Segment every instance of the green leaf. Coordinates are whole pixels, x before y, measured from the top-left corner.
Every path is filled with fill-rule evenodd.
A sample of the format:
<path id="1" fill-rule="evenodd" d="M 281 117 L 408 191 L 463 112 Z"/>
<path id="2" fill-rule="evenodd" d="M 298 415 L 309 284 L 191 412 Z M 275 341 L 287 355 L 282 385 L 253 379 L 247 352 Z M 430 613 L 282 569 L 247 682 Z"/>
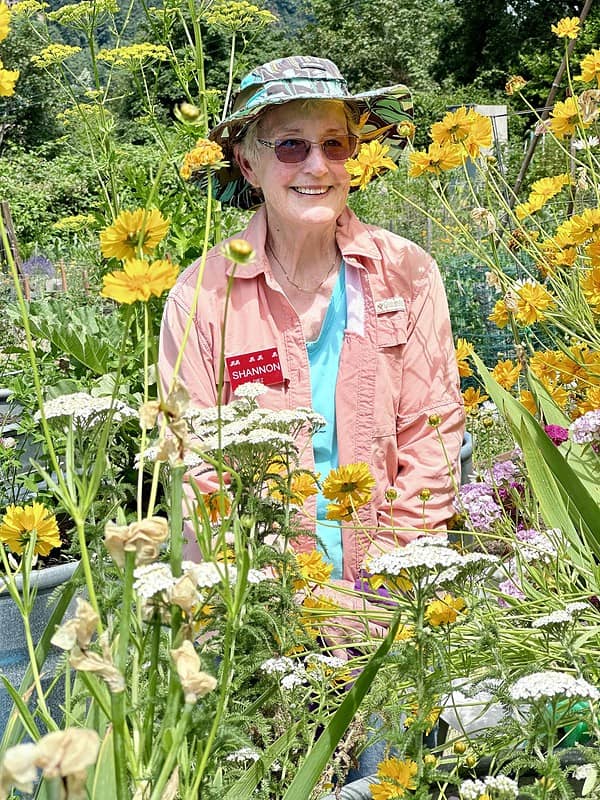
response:
<path id="1" fill-rule="evenodd" d="M 400 622 L 400 615 L 398 615 L 381 645 L 369 661 L 342 703 L 335 713 L 301 767 L 282 800 L 305 800 L 318 781 L 328 761 L 371 686 L 395 639 Z"/>
<path id="2" fill-rule="evenodd" d="M 245 800 L 252 797 L 261 779 L 267 775 L 274 761 L 293 744 L 301 723 L 296 723 L 274 742 L 270 746 L 264 753 L 259 760 L 255 762 L 229 790 L 222 800 Z"/>
<path id="3" fill-rule="evenodd" d="M 560 528 L 569 539 L 576 552 L 580 551 L 583 536 L 586 544 L 596 556 L 600 556 L 600 542 L 599 483 L 595 484 L 592 494 L 547 435 L 537 420 L 509 393 L 499 386 L 478 356 L 473 354 L 474 362 L 488 393 L 509 424 L 517 443 L 522 447 L 530 479 L 540 505 L 540 511 L 546 524 Z M 562 524 L 554 525 L 553 520 L 561 520 Z"/>

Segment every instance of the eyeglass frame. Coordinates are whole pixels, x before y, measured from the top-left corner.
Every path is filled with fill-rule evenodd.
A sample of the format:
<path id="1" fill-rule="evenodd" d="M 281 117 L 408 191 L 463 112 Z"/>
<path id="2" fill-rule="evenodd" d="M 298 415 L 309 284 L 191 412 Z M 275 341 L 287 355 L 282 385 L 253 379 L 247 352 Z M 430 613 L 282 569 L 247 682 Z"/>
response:
<path id="1" fill-rule="evenodd" d="M 314 141 L 306 139 L 302 137 L 288 137 L 271 141 L 258 138 L 255 140 L 264 146 L 273 150 L 276 157 L 280 163 L 291 164 L 296 164 L 303 163 L 309 156 L 313 145 L 319 145 L 323 154 L 327 160 L 337 162 L 345 161 L 353 156 L 356 151 L 359 140 L 358 136 L 351 134 L 340 134 L 337 136 L 331 136 L 319 141 Z M 304 156 L 300 160 L 284 161 L 277 152 L 277 148 L 286 141 L 301 142 L 310 145 L 306 150 Z M 326 151 L 324 146 L 333 139 L 347 139 L 349 144 L 354 140 L 354 146 L 349 153 L 341 158 L 331 158 Z"/>

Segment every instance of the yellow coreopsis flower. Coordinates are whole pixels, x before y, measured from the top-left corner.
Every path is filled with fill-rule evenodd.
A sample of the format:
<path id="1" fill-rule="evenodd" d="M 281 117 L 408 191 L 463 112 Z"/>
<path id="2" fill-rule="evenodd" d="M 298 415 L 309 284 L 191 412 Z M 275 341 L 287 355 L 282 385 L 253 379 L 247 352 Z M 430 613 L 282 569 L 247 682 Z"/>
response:
<path id="1" fill-rule="evenodd" d="M 48 555 L 53 548 L 60 547 L 61 543 L 56 517 L 42 504 L 35 502 L 25 506 L 9 505 L 0 524 L 0 540 L 14 553 L 21 554 L 33 533 L 36 537 L 34 553 L 44 556 Z"/>
<path id="2" fill-rule="evenodd" d="M 533 415 L 535 415 L 537 411 L 537 405 L 534 396 L 531 391 L 527 390 L 522 390 L 519 395 L 519 400 L 522 405 Z"/>
<path id="3" fill-rule="evenodd" d="M 455 350 L 456 359 L 460 377 L 467 377 L 473 375 L 472 370 L 466 360 L 472 355 L 474 350 L 473 345 L 463 338 L 458 338 L 456 343 Z"/>
<path id="4" fill-rule="evenodd" d="M 9 97 L 13 95 L 15 91 L 15 85 L 20 73 L 18 70 L 10 70 L 4 69 L 1 60 L 0 63 L 0 97 Z"/>
<path id="5" fill-rule="evenodd" d="M 585 247 L 585 255 L 589 258 L 591 266 L 600 266 L 600 240 L 592 242 Z"/>
<path id="6" fill-rule="evenodd" d="M 351 504 L 329 503 L 326 509 L 326 519 L 340 521 L 350 521 L 354 512 L 354 508 Z"/>
<path id="7" fill-rule="evenodd" d="M 574 226 L 571 218 L 563 221 L 557 228 L 554 238 L 555 243 L 562 248 L 569 247 L 577 244 L 574 234 Z"/>
<path id="8" fill-rule="evenodd" d="M 586 208 L 579 214 L 571 217 L 571 230 L 574 241 L 578 244 L 583 244 L 590 240 L 600 240 L 600 208 Z"/>
<path id="9" fill-rule="evenodd" d="M 396 170 L 397 166 L 391 158 L 386 155 L 389 151 L 389 146 L 383 145 L 378 140 L 374 140 L 370 142 L 362 144 L 356 158 L 348 159 L 345 163 L 345 169 L 352 177 L 350 183 L 351 186 L 358 186 L 361 190 L 365 188 L 372 179 L 381 173 L 381 171 L 387 169 Z"/>
<path id="10" fill-rule="evenodd" d="M 418 764 L 411 759 L 403 760 L 396 758 L 389 758 L 379 763 L 377 769 L 378 783 L 373 783 L 370 788 L 374 800 L 396 800 L 403 797 L 409 791 L 416 789 L 416 778 L 418 771 Z"/>
<path id="11" fill-rule="evenodd" d="M 295 473 L 291 477 L 289 491 L 289 498 L 290 502 L 296 505 L 303 505 L 308 497 L 318 494 L 318 491 L 315 476 L 309 472 L 304 471 Z M 284 502 L 284 495 L 279 487 L 275 487 L 271 492 L 271 496 L 280 502 Z"/>
<path id="12" fill-rule="evenodd" d="M 578 406 L 578 410 L 581 415 L 589 411 L 597 410 L 600 406 L 600 386 L 594 386 L 586 391 L 583 401 Z"/>
<path id="13" fill-rule="evenodd" d="M 505 390 L 510 390 L 518 380 L 521 369 L 521 365 L 518 363 L 514 364 L 511 358 L 503 361 L 499 361 L 494 368 L 492 372 L 492 376 Z"/>
<path id="14" fill-rule="evenodd" d="M 588 127 L 591 122 L 584 122 L 581 117 L 578 102 L 576 97 L 568 97 L 563 101 L 556 102 L 553 109 L 550 114 L 550 129 L 559 140 L 575 134 L 577 126 Z"/>
<path id="15" fill-rule="evenodd" d="M 351 505 L 357 508 L 369 502 L 375 482 L 368 465 L 364 462 L 358 462 L 341 466 L 330 471 L 323 484 L 322 492 L 324 497 L 342 504 Z"/>
<path id="16" fill-rule="evenodd" d="M 546 379 L 555 380 L 560 371 L 561 361 L 561 355 L 559 351 L 548 350 L 544 351 L 536 351 L 530 359 L 529 366 L 535 375 L 542 380 Z"/>
<path id="17" fill-rule="evenodd" d="M 426 172 L 431 172 L 435 174 L 454 169 L 463 163 L 465 156 L 464 150 L 458 145 L 451 143 L 446 143 L 442 145 L 436 142 L 432 142 L 426 152 L 416 151 L 409 154 L 409 159 L 411 166 L 409 171 L 410 177 L 418 177 Z"/>
<path id="18" fill-rule="evenodd" d="M 547 289 L 540 284 L 532 281 L 526 281 L 517 288 L 517 306 L 515 314 L 516 320 L 524 325 L 530 325 L 541 320 L 545 319 L 545 311 L 551 308 L 555 305 L 554 299 Z"/>
<path id="19" fill-rule="evenodd" d="M 101 296 L 112 299 L 119 303 L 130 304 L 138 301 L 147 302 L 151 296 L 159 297 L 176 283 L 178 272 L 177 267 L 167 260 L 158 260 L 151 263 L 140 259 L 132 259 L 125 261 L 123 270 L 112 272 L 104 276 Z"/>
<path id="20" fill-rule="evenodd" d="M 486 394 L 481 395 L 481 390 L 478 388 L 468 387 L 462 394 L 465 411 L 467 414 L 472 413 L 477 410 L 479 405 L 489 398 Z"/>
<path id="21" fill-rule="evenodd" d="M 579 17 L 566 17 L 559 20 L 556 24 L 551 26 L 551 30 L 560 38 L 576 39 L 579 33 L 581 24 Z"/>
<path id="22" fill-rule="evenodd" d="M 169 221 L 164 219 L 158 209 L 154 208 L 148 210 L 140 208 L 133 211 L 122 211 L 111 225 L 100 233 L 101 252 L 106 259 L 112 257 L 122 260 L 137 258 L 139 248 L 146 254 L 151 252 L 162 240 L 166 234 L 169 226 Z"/>
<path id="23" fill-rule="evenodd" d="M 584 82 L 591 82 L 596 81 L 599 89 L 600 87 L 600 49 L 594 49 L 592 52 L 583 58 L 580 64 L 581 74 L 576 77 L 576 79 Z"/>
<path id="24" fill-rule="evenodd" d="M 299 588 L 304 585 L 309 584 L 323 584 L 329 579 L 333 570 L 333 564 L 326 562 L 321 551 L 314 549 L 312 551 L 296 553 L 295 557 L 301 579 L 295 582 L 295 588 Z"/>
<path id="25" fill-rule="evenodd" d="M 495 304 L 493 311 L 488 317 L 488 319 L 496 324 L 498 328 L 503 328 L 508 324 L 509 316 L 508 308 L 505 301 L 502 299 L 498 299 Z"/>
<path id="26" fill-rule="evenodd" d="M 0 3 L 0 42 L 7 38 L 10 26 L 10 21 L 11 13 L 5 1 L 3 0 Z"/>
<path id="27" fill-rule="evenodd" d="M 431 601 L 428 605 L 425 611 L 425 617 L 429 624 L 435 627 L 446 624 L 454 623 L 458 617 L 458 615 L 466 606 L 464 599 L 455 597 L 449 593 L 445 593 L 442 598 Z"/>
<path id="28" fill-rule="evenodd" d="M 544 205 L 546 199 L 543 195 L 532 193 L 527 201 L 516 206 L 514 210 L 516 218 L 520 221 L 540 210 Z"/>
<path id="29" fill-rule="evenodd" d="M 458 144 L 464 141 L 469 134 L 473 124 L 472 110 L 463 106 L 455 110 L 447 112 L 441 121 L 434 123 L 431 127 L 431 139 L 441 145 L 450 142 Z"/>
<path id="30" fill-rule="evenodd" d="M 580 279 L 582 290 L 587 301 L 595 313 L 600 313 L 600 266 L 595 266 L 584 274 Z"/>
<path id="31" fill-rule="evenodd" d="M 492 131 L 490 119 L 480 114 L 473 109 L 462 107 L 454 111 L 448 112 L 441 121 L 433 124 L 431 128 L 431 139 L 441 145 L 448 143 L 460 145 L 466 149 L 470 156 L 474 158 L 479 155 L 481 148 L 491 146 L 492 140 Z"/>

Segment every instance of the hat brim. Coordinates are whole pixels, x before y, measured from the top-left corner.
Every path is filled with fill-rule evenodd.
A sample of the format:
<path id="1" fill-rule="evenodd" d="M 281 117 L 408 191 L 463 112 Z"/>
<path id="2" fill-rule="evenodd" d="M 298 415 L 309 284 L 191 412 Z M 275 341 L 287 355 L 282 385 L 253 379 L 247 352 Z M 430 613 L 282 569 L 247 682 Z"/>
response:
<path id="1" fill-rule="evenodd" d="M 245 107 L 231 114 L 211 130 L 207 137 L 219 144 L 229 165 L 214 174 L 215 197 L 222 202 L 243 209 L 252 209 L 262 202 L 260 190 L 250 185 L 241 174 L 234 157 L 233 144 L 243 138 L 243 130 L 269 108 L 298 100 L 310 100 L 325 101 L 340 100 L 356 108 L 361 124 L 360 143 L 376 140 L 389 147 L 388 156 L 396 163 L 408 141 L 407 136 L 400 133 L 400 125 L 412 121 L 413 107 L 410 92 L 405 85 L 399 84 L 354 95 L 346 94 L 334 95 L 305 92 L 289 95 L 265 96 L 263 100 L 249 109 Z"/>

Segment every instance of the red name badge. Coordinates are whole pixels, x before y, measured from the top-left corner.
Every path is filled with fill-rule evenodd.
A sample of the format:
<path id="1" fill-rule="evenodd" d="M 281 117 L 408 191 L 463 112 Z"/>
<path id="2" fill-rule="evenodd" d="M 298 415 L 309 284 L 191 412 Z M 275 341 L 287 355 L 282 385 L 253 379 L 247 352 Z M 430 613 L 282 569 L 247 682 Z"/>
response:
<path id="1" fill-rule="evenodd" d="M 242 384 L 249 382 L 259 382 L 265 385 L 271 385 L 284 382 L 278 351 L 276 347 L 266 349 L 245 354 L 231 356 L 225 358 L 230 380 L 232 391 Z"/>

